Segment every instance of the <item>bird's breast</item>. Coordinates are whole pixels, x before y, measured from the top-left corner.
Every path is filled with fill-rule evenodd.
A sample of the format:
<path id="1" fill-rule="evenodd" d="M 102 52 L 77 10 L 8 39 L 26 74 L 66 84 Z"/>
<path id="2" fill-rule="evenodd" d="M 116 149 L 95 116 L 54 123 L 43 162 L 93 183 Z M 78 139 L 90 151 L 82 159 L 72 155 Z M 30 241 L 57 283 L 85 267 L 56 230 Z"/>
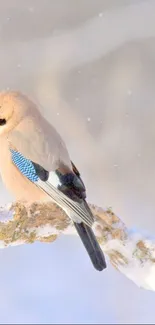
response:
<path id="1" fill-rule="evenodd" d="M 38 201 L 49 201 L 49 198 L 45 193 L 35 186 L 36 185 L 32 182 L 24 175 L 21 172 L 17 167 L 12 160 L 12 156 L 10 151 L 3 138 L 3 143 L 1 139 L 0 144 L 1 148 L 0 153 L 0 173 L 4 184 L 10 193 L 12 193 L 15 198 L 15 200 L 25 201 L 29 203 L 35 202 Z"/>

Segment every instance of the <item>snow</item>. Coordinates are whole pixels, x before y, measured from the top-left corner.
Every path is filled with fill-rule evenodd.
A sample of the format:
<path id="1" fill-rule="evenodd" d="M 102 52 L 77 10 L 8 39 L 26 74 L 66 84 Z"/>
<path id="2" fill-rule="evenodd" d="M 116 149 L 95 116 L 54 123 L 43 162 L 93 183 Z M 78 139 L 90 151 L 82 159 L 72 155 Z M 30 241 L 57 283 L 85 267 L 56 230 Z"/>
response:
<path id="1" fill-rule="evenodd" d="M 0 221 L 4 222 L 5 223 L 6 223 L 13 219 L 13 212 L 14 211 L 10 210 L 11 206 L 11 204 L 8 204 L 4 207 L 0 207 Z"/>
<path id="2" fill-rule="evenodd" d="M 50 225 L 41 226 L 37 228 L 37 231 L 36 228 L 31 228 L 30 234 L 32 232 L 36 232 L 35 233 L 38 238 L 41 237 L 47 237 L 51 235 L 56 235 L 60 233 L 55 227 L 53 227 L 49 224 Z"/>
<path id="3" fill-rule="evenodd" d="M 116 264 L 119 270 L 127 277 L 131 280 L 138 286 L 144 289 L 155 291 L 155 262 L 154 258 L 155 252 L 154 254 L 155 248 L 155 239 L 149 239 L 143 236 L 140 231 L 131 230 L 133 231 L 128 231 L 128 238 L 123 244 L 120 240 L 114 239 L 110 240 L 107 244 L 103 245 L 104 251 L 108 253 L 113 251 L 119 253 L 123 258 L 118 259 Z M 142 242 L 145 246 L 149 250 L 147 256 L 142 254 L 138 256 L 137 247 L 137 243 Z M 144 252 L 145 254 L 145 249 Z"/>

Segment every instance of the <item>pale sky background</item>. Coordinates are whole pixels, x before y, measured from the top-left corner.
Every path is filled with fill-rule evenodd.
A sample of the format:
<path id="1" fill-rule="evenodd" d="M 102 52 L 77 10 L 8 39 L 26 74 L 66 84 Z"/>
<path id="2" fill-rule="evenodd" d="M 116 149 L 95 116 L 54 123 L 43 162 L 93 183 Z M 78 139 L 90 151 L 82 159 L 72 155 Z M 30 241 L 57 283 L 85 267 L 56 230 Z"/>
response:
<path id="1" fill-rule="evenodd" d="M 80 170 L 87 187 L 88 200 L 103 207 L 111 206 L 129 227 L 137 227 L 151 234 L 155 234 L 155 64 L 155 0 L 0 0 L 0 89 L 8 88 L 21 90 L 37 102 L 44 115 L 55 125 L 67 143 L 72 159 Z M 0 323 L 86 323 L 155 323 L 154 303 L 155 293 L 140 289 L 111 266 L 103 273 L 98 273 L 93 269 L 78 237 L 61 237 L 52 244 L 34 244 L 0 250 Z M 0 193 L 0 205 L 13 200 L 1 184 Z"/>

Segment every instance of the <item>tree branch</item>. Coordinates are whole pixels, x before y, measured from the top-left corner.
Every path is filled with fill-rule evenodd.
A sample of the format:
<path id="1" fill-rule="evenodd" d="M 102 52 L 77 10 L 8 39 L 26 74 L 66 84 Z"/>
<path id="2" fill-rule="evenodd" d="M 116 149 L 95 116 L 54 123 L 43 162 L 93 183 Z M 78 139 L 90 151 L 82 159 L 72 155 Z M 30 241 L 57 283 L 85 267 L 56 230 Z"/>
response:
<path id="1" fill-rule="evenodd" d="M 123 222 L 113 213 L 111 209 L 105 210 L 90 203 L 90 207 L 95 217 L 95 221 L 93 229 L 98 240 L 103 250 L 108 256 L 112 265 L 124 274 L 138 285 L 146 289 L 155 290 L 155 252 L 155 241 L 146 239 L 139 233 L 127 229 Z M 71 221 L 61 209 L 57 205 L 52 203 L 40 204 L 35 203 L 31 206 L 18 202 L 9 205 L 0 209 L 0 248 L 4 248 L 10 246 L 20 245 L 26 243 L 32 243 L 36 241 L 47 242 L 53 242 L 60 234 L 69 235 L 77 234 Z"/>

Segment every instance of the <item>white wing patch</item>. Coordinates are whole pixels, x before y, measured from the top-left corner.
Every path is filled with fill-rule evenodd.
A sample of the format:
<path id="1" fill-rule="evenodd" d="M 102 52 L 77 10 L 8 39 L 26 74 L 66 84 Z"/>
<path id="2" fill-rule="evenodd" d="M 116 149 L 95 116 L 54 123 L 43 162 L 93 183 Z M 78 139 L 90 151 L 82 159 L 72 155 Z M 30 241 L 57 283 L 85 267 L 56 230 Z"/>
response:
<path id="1" fill-rule="evenodd" d="M 53 171 L 49 173 L 49 175 L 48 182 L 54 186 L 54 187 L 58 188 L 59 185 L 61 185 L 60 179 L 59 178 L 55 172 L 56 171 Z"/>

